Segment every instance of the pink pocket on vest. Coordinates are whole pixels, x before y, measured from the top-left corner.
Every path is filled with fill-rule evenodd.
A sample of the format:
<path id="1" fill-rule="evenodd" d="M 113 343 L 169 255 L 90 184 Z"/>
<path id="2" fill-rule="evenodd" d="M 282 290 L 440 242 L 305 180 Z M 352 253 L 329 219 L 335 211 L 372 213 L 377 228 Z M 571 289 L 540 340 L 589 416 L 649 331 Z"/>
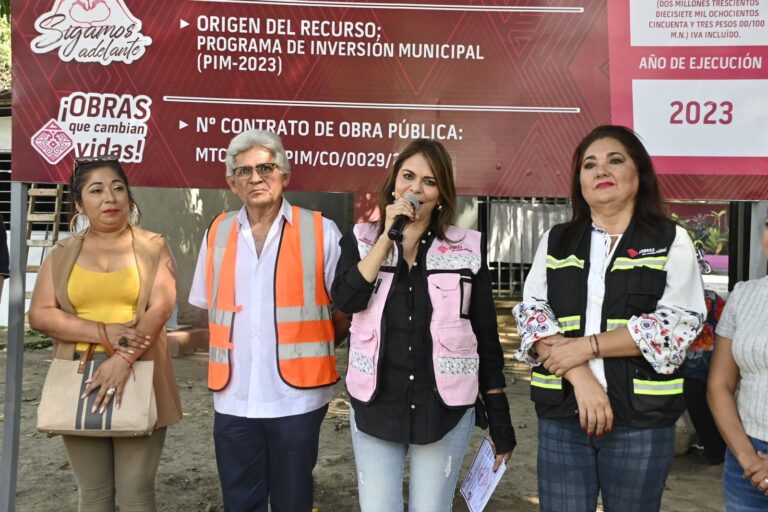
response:
<path id="1" fill-rule="evenodd" d="M 469 321 L 466 320 L 462 321 L 455 321 L 448 323 L 438 324 L 437 329 L 437 335 L 439 344 L 449 353 L 458 352 L 462 353 L 469 351 L 476 355 L 477 341 Z"/>
<path id="2" fill-rule="evenodd" d="M 478 388 L 479 357 L 477 353 L 477 340 L 471 328 L 469 321 L 461 321 L 437 326 L 437 350 L 434 356 L 435 372 L 435 378 L 439 394 L 443 402 L 449 406 L 471 405 L 477 396 Z"/>
<path id="3" fill-rule="evenodd" d="M 461 275 L 454 273 L 436 273 L 430 275 L 428 279 L 429 285 L 429 292 L 433 308 L 433 321 L 455 320 L 459 317 L 462 310 L 462 290 L 460 285 Z"/>
<path id="4" fill-rule="evenodd" d="M 370 400 L 375 390 L 379 340 L 375 330 L 356 328 L 353 322 L 350 334 L 350 347 L 348 368 L 346 378 L 346 383 L 349 394 L 360 401 L 366 402 Z"/>

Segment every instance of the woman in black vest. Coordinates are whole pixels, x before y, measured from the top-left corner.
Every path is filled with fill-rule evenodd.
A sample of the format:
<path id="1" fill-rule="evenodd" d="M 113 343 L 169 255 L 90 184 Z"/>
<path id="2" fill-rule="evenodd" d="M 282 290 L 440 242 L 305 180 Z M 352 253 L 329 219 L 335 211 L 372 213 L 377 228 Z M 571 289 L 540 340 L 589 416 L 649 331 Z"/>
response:
<path id="1" fill-rule="evenodd" d="M 539 419 L 538 480 L 541 511 L 594 511 L 601 493 L 605 511 L 640 512 L 659 511 L 666 477 L 673 458 L 675 421 L 683 411 L 683 379 L 679 369 L 687 348 L 699 333 L 706 309 L 694 248 L 685 230 L 672 222 L 665 213 L 651 159 L 634 132 L 621 126 L 599 126 L 583 139 L 574 152 L 572 164 L 572 221 L 553 227 L 542 238 L 525 285 L 524 301 L 514 308 L 522 343 L 516 357 L 532 365 L 531 392 Z"/>

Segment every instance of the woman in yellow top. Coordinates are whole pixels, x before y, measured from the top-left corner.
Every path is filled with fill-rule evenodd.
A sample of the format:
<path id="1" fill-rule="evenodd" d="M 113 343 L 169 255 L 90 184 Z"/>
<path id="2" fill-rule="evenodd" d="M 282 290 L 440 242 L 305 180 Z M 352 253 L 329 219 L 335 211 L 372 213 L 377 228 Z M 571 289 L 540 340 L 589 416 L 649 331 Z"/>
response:
<path id="1" fill-rule="evenodd" d="M 163 236 L 137 228 L 138 209 L 133 199 L 124 170 L 114 157 L 99 157 L 76 161 L 71 180 L 74 216 L 70 225 L 73 237 L 59 242 L 45 259 L 36 282 L 29 313 L 29 326 L 54 338 L 54 357 L 71 360 L 81 357 L 91 344 L 96 345 L 94 358 L 102 360 L 84 393 L 96 395 L 91 413 L 102 413 L 113 399 L 119 408 L 123 388 L 131 373 L 132 364 L 138 359 L 155 361 L 153 381 L 159 418 L 151 436 L 135 438 L 62 436 L 79 489 L 79 511 L 114 511 L 116 497 L 121 511 L 155 511 L 154 482 L 167 426 L 181 419 L 181 407 L 165 336 L 165 325 L 172 312 L 176 297 L 174 260 Z"/>

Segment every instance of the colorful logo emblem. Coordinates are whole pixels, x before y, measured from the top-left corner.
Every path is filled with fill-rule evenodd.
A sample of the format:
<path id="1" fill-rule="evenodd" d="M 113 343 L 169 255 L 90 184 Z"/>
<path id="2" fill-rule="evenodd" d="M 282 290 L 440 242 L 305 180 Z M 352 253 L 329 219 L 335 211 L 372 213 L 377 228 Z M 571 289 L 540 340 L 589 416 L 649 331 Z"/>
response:
<path id="1" fill-rule="evenodd" d="M 627 249 L 627 254 L 632 258 L 636 257 L 639 253 L 635 249 L 631 248 Z"/>
<path id="2" fill-rule="evenodd" d="M 52 9 L 38 18 L 35 23 L 35 27 L 40 34 L 31 42 L 31 48 L 35 53 L 42 54 L 57 50 L 61 59 L 66 62 L 74 61 L 86 63 L 94 62 L 106 65 L 116 61 L 130 64 L 144 55 L 146 47 L 152 43 L 152 39 L 141 33 L 142 22 L 132 15 L 125 4 L 125 0 L 56 0 Z"/>
<path id="3" fill-rule="evenodd" d="M 32 136 L 31 141 L 33 147 L 51 164 L 57 164 L 74 146 L 74 142 L 70 134 L 59 125 L 56 120 L 51 119 L 37 132 Z"/>

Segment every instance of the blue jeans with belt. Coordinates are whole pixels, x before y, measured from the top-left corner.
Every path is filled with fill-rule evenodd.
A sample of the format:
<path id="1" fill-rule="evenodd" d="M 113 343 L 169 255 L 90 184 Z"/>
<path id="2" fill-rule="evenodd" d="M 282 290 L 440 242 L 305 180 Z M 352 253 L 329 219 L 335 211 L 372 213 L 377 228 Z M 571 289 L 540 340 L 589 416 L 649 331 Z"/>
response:
<path id="1" fill-rule="evenodd" d="M 658 428 L 637 428 L 614 426 L 612 431 L 604 434 L 600 440 L 595 436 L 590 437 L 581 429 L 578 419 L 549 420 L 541 419 L 539 423 L 538 474 L 538 487 L 541 512 L 595 512 L 597 504 L 598 494 L 602 494 L 604 512 L 658 512 L 667 475 L 674 456 L 674 426 Z"/>
<path id="2" fill-rule="evenodd" d="M 723 474 L 724 499 L 727 512 L 765 512 L 768 508 L 768 497 L 763 494 L 743 476 L 743 469 L 729 448 L 726 452 Z M 768 442 L 749 437 L 752 444 L 757 451 L 768 454 Z"/>

